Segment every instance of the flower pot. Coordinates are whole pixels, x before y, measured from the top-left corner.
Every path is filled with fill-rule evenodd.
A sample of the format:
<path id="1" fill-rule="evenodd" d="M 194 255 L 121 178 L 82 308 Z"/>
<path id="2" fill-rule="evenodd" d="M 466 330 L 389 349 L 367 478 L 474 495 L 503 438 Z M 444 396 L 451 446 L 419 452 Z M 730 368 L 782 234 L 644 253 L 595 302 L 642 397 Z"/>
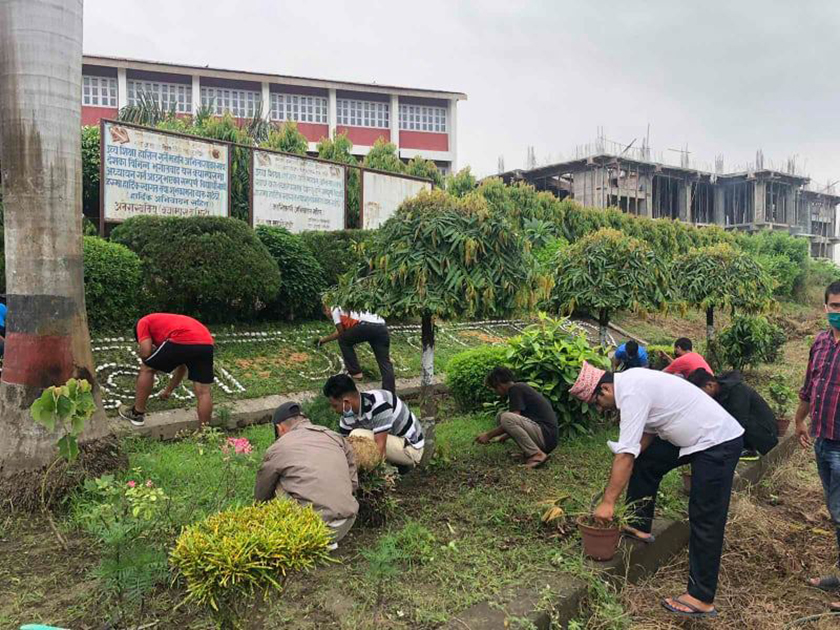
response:
<path id="1" fill-rule="evenodd" d="M 577 518 L 577 524 L 582 537 L 584 553 L 589 557 L 595 560 L 602 561 L 606 561 L 612 559 L 616 552 L 618 546 L 620 535 L 620 531 L 618 527 L 596 527 L 586 523 L 584 517 Z"/>
<path id="2" fill-rule="evenodd" d="M 778 437 L 780 438 L 787 434 L 789 427 L 791 421 L 789 417 L 777 417 L 776 422 L 777 423 Z"/>
<path id="3" fill-rule="evenodd" d="M 683 491 L 685 495 L 690 495 L 691 489 L 691 473 L 690 468 L 689 470 L 685 470 L 681 473 L 683 485 Z"/>

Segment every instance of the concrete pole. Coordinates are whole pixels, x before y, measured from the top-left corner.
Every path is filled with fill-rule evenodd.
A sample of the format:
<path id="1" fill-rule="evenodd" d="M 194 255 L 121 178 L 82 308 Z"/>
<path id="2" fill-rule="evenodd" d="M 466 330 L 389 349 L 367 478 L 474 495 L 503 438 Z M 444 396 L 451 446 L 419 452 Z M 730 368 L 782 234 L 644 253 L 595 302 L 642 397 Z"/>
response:
<path id="1" fill-rule="evenodd" d="M 332 88 L 328 90 L 328 123 L 329 127 L 328 134 L 330 138 L 335 138 L 337 127 L 337 103 L 336 90 Z"/>

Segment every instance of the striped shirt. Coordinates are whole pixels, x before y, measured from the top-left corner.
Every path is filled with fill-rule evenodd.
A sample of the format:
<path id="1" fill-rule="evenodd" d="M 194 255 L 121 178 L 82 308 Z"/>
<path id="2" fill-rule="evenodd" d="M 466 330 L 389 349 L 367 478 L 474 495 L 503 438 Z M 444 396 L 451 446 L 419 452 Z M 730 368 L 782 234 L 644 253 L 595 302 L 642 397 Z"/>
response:
<path id="1" fill-rule="evenodd" d="M 353 429 L 365 429 L 372 430 L 374 434 L 385 432 L 395 436 L 405 438 L 406 442 L 415 448 L 420 449 L 424 447 L 424 438 L 421 426 L 416 417 L 401 399 L 389 391 L 385 390 L 372 390 L 360 393 L 361 399 L 360 415 L 348 417 L 343 415 L 340 421 L 340 431 L 347 436 Z"/>
<path id="2" fill-rule="evenodd" d="M 815 437 L 833 440 L 840 440 L 840 389 L 840 343 L 835 341 L 832 331 L 828 330 L 818 334 L 811 348 L 804 384 L 799 393 L 800 400 L 810 403 L 811 433 Z"/>

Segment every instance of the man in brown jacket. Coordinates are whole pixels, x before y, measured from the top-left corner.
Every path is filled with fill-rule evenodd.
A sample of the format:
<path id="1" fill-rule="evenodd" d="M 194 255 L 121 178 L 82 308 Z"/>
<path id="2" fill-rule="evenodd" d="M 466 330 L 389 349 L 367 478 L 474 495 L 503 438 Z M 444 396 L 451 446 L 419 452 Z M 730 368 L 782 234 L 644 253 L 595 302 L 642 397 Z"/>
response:
<path id="1" fill-rule="evenodd" d="M 277 441 L 266 450 L 263 462 L 256 476 L 255 501 L 267 501 L 277 497 L 289 497 L 304 505 L 311 504 L 334 533 L 336 542 L 342 539 L 354 524 L 358 510 L 358 504 L 353 495 L 358 486 L 358 478 L 354 455 L 351 447 L 343 437 L 325 427 L 313 424 L 302 412 L 299 403 L 287 402 L 276 409 L 272 420 Z"/>

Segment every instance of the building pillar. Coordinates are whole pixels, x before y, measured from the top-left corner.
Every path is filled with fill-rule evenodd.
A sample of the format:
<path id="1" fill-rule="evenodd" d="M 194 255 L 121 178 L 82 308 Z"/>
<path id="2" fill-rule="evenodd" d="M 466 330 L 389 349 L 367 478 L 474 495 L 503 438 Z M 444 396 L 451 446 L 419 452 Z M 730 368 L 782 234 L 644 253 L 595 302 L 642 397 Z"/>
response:
<path id="1" fill-rule="evenodd" d="M 448 142 L 448 146 L 451 160 L 450 165 L 450 170 L 454 173 L 457 169 L 457 108 L 458 100 L 453 98 L 449 101 L 449 105 L 447 114 Z"/>
<path id="2" fill-rule="evenodd" d="M 787 187 L 785 208 L 786 210 L 785 223 L 789 226 L 797 226 L 796 204 L 797 196 L 795 187 L 791 185 Z"/>
<path id="3" fill-rule="evenodd" d="M 719 184 L 715 184 L 713 188 L 713 218 L 714 224 L 721 226 L 725 226 L 725 200 L 724 187 Z"/>
<path id="4" fill-rule="evenodd" d="M 127 73 L 126 68 L 121 67 L 117 69 L 117 101 L 118 109 L 121 110 L 128 105 Z"/>
<path id="5" fill-rule="evenodd" d="M 766 182 L 760 181 L 754 181 L 754 202 L 753 223 L 766 223 L 766 209 L 765 204 Z"/>
<path id="6" fill-rule="evenodd" d="M 194 75 L 191 77 L 192 81 L 192 115 L 195 116 L 201 108 L 200 78 L 198 75 Z"/>
<path id="7" fill-rule="evenodd" d="M 691 222 L 691 182 L 685 179 L 680 181 L 681 190 L 678 197 L 678 217 L 680 221 L 687 222 Z"/>
<path id="8" fill-rule="evenodd" d="M 652 175 L 638 175 L 639 179 L 639 187 L 638 185 L 639 194 L 642 195 L 639 207 L 638 215 L 650 218 L 652 215 Z"/>
<path id="9" fill-rule="evenodd" d="M 330 138 L 335 138 L 337 127 L 337 103 L 336 90 L 331 87 L 328 91 L 328 122 L 329 128 L 328 133 Z"/>
<path id="10" fill-rule="evenodd" d="M 399 107 L 399 96 L 393 93 L 390 98 L 390 142 L 396 146 L 397 155 L 399 156 L 400 140 Z"/>
<path id="11" fill-rule="evenodd" d="M 269 82 L 261 82 L 261 89 L 262 113 L 264 119 L 269 122 L 272 120 L 271 111 L 270 84 Z"/>

